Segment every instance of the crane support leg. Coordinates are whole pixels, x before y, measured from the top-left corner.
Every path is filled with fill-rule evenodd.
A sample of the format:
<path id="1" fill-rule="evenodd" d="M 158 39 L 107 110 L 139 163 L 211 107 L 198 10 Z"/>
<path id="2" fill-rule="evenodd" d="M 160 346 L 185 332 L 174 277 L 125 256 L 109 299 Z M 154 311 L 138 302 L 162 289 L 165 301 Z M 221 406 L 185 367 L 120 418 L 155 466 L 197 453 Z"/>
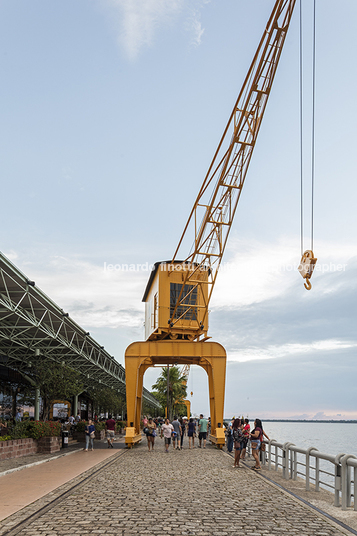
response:
<path id="1" fill-rule="evenodd" d="M 156 365 L 186 365 L 198 365 L 204 368 L 208 374 L 211 419 L 211 433 L 209 439 L 222 449 L 225 441 L 223 422 L 226 364 L 226 351 L 219 343 L 211 342 L 200 342 L 159 340 L 133 343 L 126 349 L 125 358 L 126 382 L 127 422 L 125 442 L 129 448 L 141 440 L 140 426 L 143 382 L 143 377 L 147 368 Z"/>
<path id="2" fill-rule="evenodd" d="M 183 400 L 183 404 L 186 406 L 187 410 L 187 419 L 190 419 L 191 411 L 191 404 L 189 400 Z"/>

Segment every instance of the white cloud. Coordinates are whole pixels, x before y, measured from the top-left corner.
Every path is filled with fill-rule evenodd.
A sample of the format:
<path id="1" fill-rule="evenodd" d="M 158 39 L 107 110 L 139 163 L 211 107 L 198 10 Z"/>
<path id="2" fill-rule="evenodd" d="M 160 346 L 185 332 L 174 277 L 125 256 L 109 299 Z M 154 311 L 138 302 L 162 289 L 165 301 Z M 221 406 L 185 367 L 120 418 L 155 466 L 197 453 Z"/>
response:
<path id="1" fill-rule="evenodd" d="M 111 271 L 105 270 L 103 265 L 81 260 L 76 258 L 56 257 L 49 257 L 49 261 L 41 266 L 26 262 L 24 270 L 35 280 L 37 286 L 44 292 L 60 307 L 70 314 L 75 322 L 86 327 L 86 329 L 107 327 L 111 328 L 126 327 L 138 328 L 143 326 L 144 316 L 144 309 L 141 299 L 149 275 L 148 271 Z"/>
<path id="2" fill-rule="evenodd" d="M 283 237 L 275 242 L 249 242 L 241 240 L 231 239 L 229 245 L 226 257 L 228 262 L 224 261 L 218 277 L 211 304 L 212 308 L 221 307 L 242 307 L 281 296 L 290 288 L 301 286 L 301 293 L 307 293 L 303 285 L 303 280 L 296 268 L 301 260 L 298 237 Z M 340 274 L 348 270 L 350 258 L 357 255 L 357 248 L 355 244 L 344 246 L 337 244 L 320 242 L 316 251 L 314 252 L 318 259 L 311 281 L 313 289 L 309 292 L 317 292 L 327 293 L 331 291 L 331 281 L 326 275 L 336 275 L 334 286 L 343 284 Z"/>
<path id="3" fill-rule="evenodd" d="M 255 360 L 272 359 L 302 354 L 322 352 L 352 348 L 357 348 L 357 343 L 353 341 L 349 342 L 332 339 L 325 339 L 306 344 L 299 343 L 278 345 L 270 345 L 264 348 L 254 348 L 242 349 L 237 352 L 229 352 L 226 358 L 230 361 L 243 362 Z"/>
<path id="4" fill-rule="evenodd" d="M 204 28 L 202 28 L 200 17 L 200 12 L 198 9 L 194 9 L 186 24 L 187 31 L 192 35 L 191 44 L 195 46 L 199 46 L 202 41 L 202 37 L 204 32 Z"/>
<path id="5" fill-rule="evenodd" d="M 200 18 L 202 9 L 211 0 L 101 0 L 102 4 L 106 7 L 110 15 L 111 20 L 114 24 L 119 46 L 123 48 L 127 56 L 131 60 L 135 60 L 143 48 L 153 44 L 158 33 L 160 31 L 177 20 L 180 14 L 184 13 L 186 30 L 190 37 L 190 44 L 197 47 L 201 44 L 204 31 Z"/>
<path id="6" fill-rule="evenodd" d="M 119 43 L 124 49 L 129 59 L 134 60 L 138 55 L 140 51 L 143 47 L 152 45 L 155 34 L 159 29 L 170 22 L 180 12 L 184 5 L 184 0 L 104 0 L 104 4 L 110 7 L 115 16 L 115 20 L 119 34 L 118 39 Z"/>

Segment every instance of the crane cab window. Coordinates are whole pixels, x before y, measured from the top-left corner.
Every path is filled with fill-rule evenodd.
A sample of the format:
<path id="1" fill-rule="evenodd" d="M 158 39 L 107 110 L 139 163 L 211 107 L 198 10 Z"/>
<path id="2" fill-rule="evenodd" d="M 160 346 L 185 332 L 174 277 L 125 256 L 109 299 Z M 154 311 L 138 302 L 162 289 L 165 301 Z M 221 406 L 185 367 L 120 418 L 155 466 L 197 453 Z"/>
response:
<path id="1" fill-rule="evenodd" d="M 197 305 L 197 286 L 195 289 L 193 285 L 184 285 L 183 291 L 181 295 L 181 305 L 178 306 L 175 313 L 174 318 L 178 318 L 182 317 L 182 319 L 187 320 L 193 320 L 197 319 L 197 308 L 192 306 Z M 178 283 L 170 283 L 170 316 L 172 317 L 173 312 L 177 302 L 183 285 Z"/>

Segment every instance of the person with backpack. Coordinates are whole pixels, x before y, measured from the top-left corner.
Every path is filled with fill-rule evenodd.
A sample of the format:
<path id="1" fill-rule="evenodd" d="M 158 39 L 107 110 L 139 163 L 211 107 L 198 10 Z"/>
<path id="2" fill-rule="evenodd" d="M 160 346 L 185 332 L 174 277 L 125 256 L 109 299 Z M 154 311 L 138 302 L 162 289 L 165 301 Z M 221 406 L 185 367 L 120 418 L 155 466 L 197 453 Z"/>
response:
<path id="1" fill-rule="evenodd" d="M 234 420 L 232 428 L 233 428 L 233 438 L 234 442 L 235 452 L 234 468 L 237 467 L 241 467 L 239 464 L 240 456 L 244 439 L 243 431 L 243 427 L 241 421 L 242 420 L 238 418 Z"/>

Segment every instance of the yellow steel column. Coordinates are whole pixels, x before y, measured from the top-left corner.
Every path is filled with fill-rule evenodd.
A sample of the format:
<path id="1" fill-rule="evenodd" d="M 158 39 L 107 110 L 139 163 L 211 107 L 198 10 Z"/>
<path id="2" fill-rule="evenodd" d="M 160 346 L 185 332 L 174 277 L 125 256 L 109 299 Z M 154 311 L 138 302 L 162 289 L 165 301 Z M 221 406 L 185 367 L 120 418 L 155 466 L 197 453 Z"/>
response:
<path id="1" fill-rule="evenodd" d="M 226 365 L 226 360 L 218 357 L 207 358 L 211 366 L 209 366 L 207 371 L 209 379 L 210 401 L 211 411 L 211 434 L 209 439 L 221 448 L 225 445 L 225 435 L 223 427 L 224 404 Z"/>
<path id="2" fill-rule="evenodd" d="M 191 409 L 190 411 L 191 404 L 189 400 L 183 400 L 183 404 L 185 404 L 187 409 L 187 417 L 189 420 L 191 413 Z"/>
<path id="3" fill-rule="evenodd" d="M 151 364 L 145 365 L 143 363 L 143 358 L 139 355 L 129 357 L 125 356 L 126 389 L 127 413 L 127 421 L 125 441 L 126 445 L 131 446 L 141 440 L 140 424 L 142 400 L 143 380 L 144 373 Z"/>

